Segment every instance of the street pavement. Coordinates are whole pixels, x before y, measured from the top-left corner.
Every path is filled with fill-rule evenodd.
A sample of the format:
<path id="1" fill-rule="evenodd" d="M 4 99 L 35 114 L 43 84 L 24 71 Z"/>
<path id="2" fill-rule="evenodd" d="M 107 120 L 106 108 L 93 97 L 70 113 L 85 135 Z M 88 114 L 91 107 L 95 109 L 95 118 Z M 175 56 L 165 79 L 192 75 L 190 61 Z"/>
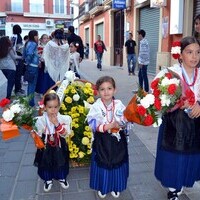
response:
<path id="1" fill-rule="evenodd" d="M 62 189 L 55 180 L 51 191 L 47 193 L 43 191 L 43 181 L 39 179 L 37 172 L 37 168 L 33 166 L 33 162 L 36 150 L 32 140 L 27 131 L 21 128 L 21 136 L 11 140 L 5 141 L 0 140 L 0 200 L 81 200 L 99 200 L 96 191 L 90 189 L 89 184 L 89 167 L 70 168 L 68 179 L 70 186 L 67 190 Z M 130 134 L 129 150 L 130 168 L 130 173 L 128 181 L 127 189 L 120 194 L 119 200 L 164 200 L 168 198 L 166 196 L 167 190 L 161 186 L 154 176 L 154 167 L 156 150 L 157 134 L 158 130 L 157 128 L 134 125 Z M 137 89 L 138 81 L 138 76 L 128 76 L 127 68 L 114 66 L 104 66 L 101 72 L 96 67 L 96 62 L 94 61 L 83 60 L 80 67 L 81 73 L 81 77 L 94 83 L 100 76 L 107 75 L 111 76 L 116 80 L 117 89 L 116 98 L 121 99 L 126 106 L 133 95 L 132 90 Z M 196 183 L 192 189 L 185 188 L 183 193 L 179 199 L 182 200 L 200 200 L 200 184 Z M 6 85 L 5 79 L 0 72 L 0 98 L 5 97 Z M 114 198 L 109 193 L 104 200 L 110 200 Z M 149 80 L 151 81 L 153 77 L 149 75 Z M 0 114 L 3 112 L 0 109 Z"/>

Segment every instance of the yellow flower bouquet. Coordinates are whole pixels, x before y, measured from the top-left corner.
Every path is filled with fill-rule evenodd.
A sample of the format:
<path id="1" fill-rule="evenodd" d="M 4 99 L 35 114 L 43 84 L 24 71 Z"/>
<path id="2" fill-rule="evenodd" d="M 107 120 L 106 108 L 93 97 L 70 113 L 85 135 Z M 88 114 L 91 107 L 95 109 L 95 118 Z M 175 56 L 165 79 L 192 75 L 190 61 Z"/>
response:
<path id="1" fill-rule="evenodd" d="M 67 138 L 68 146 L 69 146 L 70 158 L 71 160 L 78 164 L 88 164 L 90 161 L 92 144 L 92 131 L 88 125 L 86 119 L 87 114 L 89 110 L 89 105 L 93 103 L 94 101 L 94 91 L 92 87 L 92 84 L 87 82 L 85 83 L 78 81 L 76 81 L 68 85 L 64 92 L 64 97 L 61 105 L 60 112 L 62 114 L 71 116 L 72 120 L 72 134 Z"/>

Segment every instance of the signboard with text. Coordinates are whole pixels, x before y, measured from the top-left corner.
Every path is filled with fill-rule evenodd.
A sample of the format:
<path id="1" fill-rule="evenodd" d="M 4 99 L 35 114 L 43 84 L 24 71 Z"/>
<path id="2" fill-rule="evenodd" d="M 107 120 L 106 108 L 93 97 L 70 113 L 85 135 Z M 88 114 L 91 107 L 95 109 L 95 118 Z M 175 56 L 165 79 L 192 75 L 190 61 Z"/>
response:
<path id="1" fill-rule="evenodd" d="M 126 9 L 126 0 L 113 0 L 112 5 L 113 8 L 118 9 Z"/>

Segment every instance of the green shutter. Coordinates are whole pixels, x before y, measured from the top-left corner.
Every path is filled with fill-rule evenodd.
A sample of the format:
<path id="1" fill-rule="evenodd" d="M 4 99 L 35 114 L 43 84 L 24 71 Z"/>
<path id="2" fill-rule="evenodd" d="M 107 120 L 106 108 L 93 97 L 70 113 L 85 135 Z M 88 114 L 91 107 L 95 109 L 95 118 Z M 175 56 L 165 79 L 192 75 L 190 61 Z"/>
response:
<path id="1" fill-rule="evenodd" d="M 150 51 L 150 62 L 148 66 L 148 72 L 151 73 L 155 74 L 156 72 L 156 62 L 158 49 L 159 37 L 159 32 L 160 14 L 160 9 L 156 8 L 153 8 L 145 7 L 141 9 L 140 10 L 140 29 L 141 29 L 145 30 L 146 34 L 146 37 L 149 43 Z"/>

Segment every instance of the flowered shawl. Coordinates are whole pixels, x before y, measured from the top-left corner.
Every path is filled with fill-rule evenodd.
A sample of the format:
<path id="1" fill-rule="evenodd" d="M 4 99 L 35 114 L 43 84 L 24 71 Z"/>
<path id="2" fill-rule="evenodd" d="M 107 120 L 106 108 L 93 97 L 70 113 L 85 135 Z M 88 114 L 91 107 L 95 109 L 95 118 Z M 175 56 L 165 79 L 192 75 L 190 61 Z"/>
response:
<path id="1" fill-rule="evenodd" d="M 63 80 L 65 74 L 69 69 L 69 47 L 68 43 L 64 44 L 60 46 L 56 44 L 57 43 L 53 41 L 49 41 L 46 45 L 44 49 L 43 55 L 45 62 L 45 69 L 49 74 L 55 83 L 56 82 L 60 80 Z"/>

